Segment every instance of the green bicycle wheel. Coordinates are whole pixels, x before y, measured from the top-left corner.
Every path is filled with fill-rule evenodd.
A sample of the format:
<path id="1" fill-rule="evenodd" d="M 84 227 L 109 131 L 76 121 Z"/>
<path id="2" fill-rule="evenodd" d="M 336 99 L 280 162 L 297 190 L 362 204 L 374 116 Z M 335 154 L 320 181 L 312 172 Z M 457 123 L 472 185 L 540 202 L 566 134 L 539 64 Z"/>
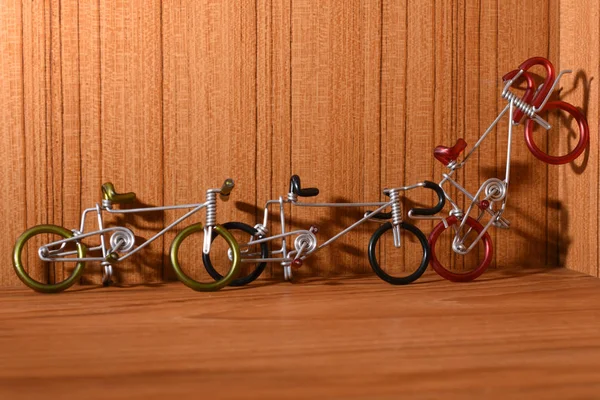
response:
<path id="1" fill-rule="evenodd" d="M 63 291 L 73 285 L 78 279 L 84 270 L 85 262 L 78 262 L 73 270 L 72 274 L 66 279 L 60 282 L 52 284 L 48 284 L 42 283 L 32 278 L 26 271 L 22 261 L 22 253 L 27 242 L 39 235 L 50 234 L 58 235 L 65 239 L 73 237 L 73 233 L 65 228 L 54 225 L 37 225 L 25 231 L 17 240 L 13 252 L 13 266 L 17 275 L 23 283 L 35 291 L 45 293 L 55 293 Z M 77 250 L 77 258 L 84 258 L 88 249 L 80 242 L 75 242 Z"/>
<path id="2" fill-rule="evenodd" d="M 239 247 L 235 239 L 226 229 L 219 225 L 217 225 L 212 229 L 225 240 L 231 251 L 232 257 L 232 265 L 228 273 L 221 279 L 214 282 L 208 283 L 199 282 L 193 279 L 184 272 L 181 267 L 178 256 L 179 249 L 182 242 L 188 237 L 194 233 L 203 231 L 203 226 L 200 222 L 189 226 L 180 232 L 173 241 L 170 252 L 170 257 L 173 268 L 179 280 L 187 286 L 196 291 L 216 291 L 226 286 L 234 280 L 240 272 L 241 260 L 241 255 Z"/>

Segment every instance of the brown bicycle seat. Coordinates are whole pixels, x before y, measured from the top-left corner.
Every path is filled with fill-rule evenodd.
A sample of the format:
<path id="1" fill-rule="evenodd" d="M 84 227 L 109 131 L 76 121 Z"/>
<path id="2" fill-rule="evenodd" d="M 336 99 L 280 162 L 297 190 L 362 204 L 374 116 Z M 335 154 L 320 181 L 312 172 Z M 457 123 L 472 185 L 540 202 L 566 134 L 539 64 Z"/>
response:
<path id="1" fill-rule="evenodd" d="M 442 146 L 437 146 L 434 150 L 434 157 L 439 161 L 445 165 L 447 165 L 454 161 L 456 161 L 460 155 L 465 149 L 467 145 L 466 141 L 462 138 L 459 138 L 454 146 L 450 147 Z"/>
<path id="2" fill-rule="evenodd" d="M 110 201 L 114 203 L 129 203 L 135 201 L 137 195 L 133 192 L 123 193 L 116 193 L 113 183 L 107 182 L 102 185 L 103 198 Z"/>

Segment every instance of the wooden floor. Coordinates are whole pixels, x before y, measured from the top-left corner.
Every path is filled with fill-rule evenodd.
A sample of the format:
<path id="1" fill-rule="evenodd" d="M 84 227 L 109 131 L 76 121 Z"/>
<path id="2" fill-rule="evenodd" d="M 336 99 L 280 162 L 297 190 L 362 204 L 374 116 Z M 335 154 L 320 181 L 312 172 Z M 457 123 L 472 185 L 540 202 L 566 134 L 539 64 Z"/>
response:
<path id="1" fill-rule="evenodd" d="M 85 399 L 234 398 L 281 399 L 309 398 L 370 399 L 429 398 L 512 398 L 535 399 L 600 398 L 600 280 L 559 269 L 489 272 L 475 283 L 453 284 L 428 273 L 416 284 L 397 288 L 374 278 L 321 280 L 296 283 L 266 282 L 210 294 L 193 292 L 180 284 L 115 288 L 79 287 L 60 295 L 41 295 L 22 289 L 0 290 L 0 399 L 62 398 Z"/>

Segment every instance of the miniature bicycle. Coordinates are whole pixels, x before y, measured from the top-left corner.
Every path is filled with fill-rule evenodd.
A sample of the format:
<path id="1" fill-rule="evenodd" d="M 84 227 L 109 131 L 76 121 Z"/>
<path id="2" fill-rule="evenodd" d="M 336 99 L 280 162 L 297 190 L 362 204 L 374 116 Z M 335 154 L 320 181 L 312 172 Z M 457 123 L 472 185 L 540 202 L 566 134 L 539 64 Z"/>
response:
<path id="1" fill-rule="evenodd" d="M 534 57 L 523 62 L 518 69 L 510 72 L 503 77 L 505 84 L 501 96 L 509 102 L 461 161 L 456 161 L 468 144 L 460 137 L 452 148 L 437 146 L 434 151 L 434 157 L 449 168 L 449 173 L 443 173 L 439 185 L 444 191 L 445 198 L 452 207 L 447 218 L 433 216 L 432 219 L 443 219 L 434 228 L 429 237 L 429 244 L 431 248 L 431 265 L 438 274 L 451 281 L 470 281 L 481 275 L 490 264 L 493 252 L 492 241 L 487 230 L 492 226 L 508 229 L 511 223 L 502 216 L 506 207 L 509 183 L 513 127 L 525 121 L 525 137 L 527 146 L 534 156 L 548 164 L 564 164 L 572 161 L 583 152 L 589 141 L 589 130 L 587 122 L 583 114 L 571 104 L 561 101 L 548 101 L 560 78 L 571 70 L 562 70 L 555 79 L 554 68 L 549 61 L 541 57 Z M 463 167 L 469 158 L 508 111 L 509 116 L 507 152 L 504 179 L 490 178 L 481 185 L 475 194 L 470 193 L 452 177 L 456 171 Z M 553 156 L 545 153 L 533 142 L 534 121 L 547 130 L 552 128 L 538 113 L 554 109 L 563 110 L 572 116 L 578 124 L 579 132 L 579 142 L 570 153 L 560 156 Z M 436 254 L 436 245 L 441 234 L 451 226 L 454 231 L 452 249 L 456 254 L 465 255 L 470 253 L 481 240 L 484 246 L 484 258 L 473 270 L 463 273 L 451 271 L 440 263 Z M 448 183 L 459 190 L 470 202 L 466 211 L 459 207 L 443 186 Z M 546 80 L 534 92 L 535 82 L 527 70 L 536 65 L 540 65 L 546 69 Z M 527 87 L 521 99 L 509 90 L 519 78 L 524 78 Z M 484 227 L 481 221 L 486 213 L 491 217 Z M 474 209 L 479 214 L 474 218 L 469 215 Z"/>
<path id="2" fill-rule="evenodd" d="M 253 226 L 238 222 L 229 222 L 222 225 L 230 232 L 237 230 L 248 236 L 249 241 L 242 241 L 238 238 L 242 263 L 257 264 L 251 273 L 231 281 L 231 285 L 238 286 L 248 284 L 257 278 L 263 271 L 267 262 L 277 262 L 283 266 L 285 280 L 292 279 L 292 267 L 300 267 L 306 257 L 325 247 L 366 221 L 377 221 L 383 224 L 373 233 L 368 246 L 368 256 L 371 267 L 380 278 L 389 283 L 398 285 L 410 283 L 419 278 L 427 268 L 430 252 L 426 237 L 418 228 L 402 220 L 400 193 L 406 191 L 421 187 L 433 190 L 439 198 L 438 204 L 431 208 L 413 208 L 409 215 L 418 216 L 431 216 L 443 209 L 445 202 L 444 193 L 437 184 L 427 181 L 409 186 L 383 190 L 384 195 L 389 196 L 389 201 L 383 202 L 359 203 L 306 203 L 298 201 L 298 197 L 316 197 L 320 191 L 316 188 L 302 188 L 299 177 L 295 175 L 290 178 L 290 189 L 286 198 L 280 197 L 276 200 L 268 200 L 265 206 L 263 222 Z M 285 204 L 295 207 L 376 207 L 375 211 L 367 211 L 363 217 L 319 245 L 315 234 L 319 229 L 314 225 L 307 229 L 286 231 L 285 216 Z M 381 268 L 377 253 L 377 243 L 386 232 L 392 232 L 394 248 L 401 248 L 404 234 L 414 235 L 420 244 L 423 254 L 420 265 L 406 276 L 393 276 Z M 279 206 L 280 232 L 270 237 L 268 231 L 270 206 Z M 210 253 L 203 253 L 203 259 L 206 270 L 216 280 L 222 279 L 222 275 L 214 268 Z M 281 239 L 281 247 L 277 250 L 269 251 L 268 243 Z M 288 242 L 292 242 L 293 237 L 293 251 L 287 248 Z"/>
<path id="3" fill-rule="evenodd" d="M 202 209 L 206 207 L 206 224 L 203 228 L 201 223 L 192 224 L 176 235 L 171 245 L 170 259 L 178 279 L 191 288 L 198 291 L 214 291 L 226 286 L 236 277 L 240 269 L 240 251 L 235 239 L 226 229 L 216 223 L 217 193 L 223 201 L 227 201 L 234 186 L 233 179 L 226 179 L 221 189 L 209 189 L 206 193 L 206 203 L 127 209 L 113 209 L 113 204 L 132 203 L 136 197 L 135 192 L 117 194 L 112 183 L 106 183 L 102 185 L 103 198 L 101 204 L 83 211 L 79 230 L 70 230 L 54 225 L 38 225 L 27 230 L 17 239 L 13 254 L 13 266 L 21 281 L 38 292 L 51 293 L 63 291 L 75 283 L 83 272 L 86 262 L 98 261 L 104 269 L 103 284 L 108 286 L 111 282 L 113 264 L 123 261 L 144 248 L 171 229 Z M 209 253 L 212 241 L 208 239 L 216 235 L 222 236 L 228 245 L 231 256 L 231 266 L 227 275 L 211 283 L 197 282 L 185 274 L 181 268 L 178 258 L 179 247 L 183 241 L 192 234 L 203 230 L 205 237 L 203 251 Z M 117 214 L 132 214 L 170 210 L 189 209 L 185 214 L 153 236 L 136 246 L 134 233 L 124 226 L 104 227 L 102 213 Z M 42 245 L 37 248 L 37 255 L 41 261 L 52 263 L 76 263 L 71 275 L 61 282 L 45 284 L 33 279 L 27 272 L 22 260 L 23 252 L 27 243 L 33 244 L 41 241 Z M 99 230 L 84 232 L 86 216 L 96 213 Z M 99 238 L 99 245 L 88 248 L 82 240 L 91 237 Z M 62 239 L 49 242 L 43 241 L 46 235 L 55 235 Z M 101 251 L 102 257 L 86 257 L 88 251 Z M 110 235 L 109 240 L 104 236 Z"/>

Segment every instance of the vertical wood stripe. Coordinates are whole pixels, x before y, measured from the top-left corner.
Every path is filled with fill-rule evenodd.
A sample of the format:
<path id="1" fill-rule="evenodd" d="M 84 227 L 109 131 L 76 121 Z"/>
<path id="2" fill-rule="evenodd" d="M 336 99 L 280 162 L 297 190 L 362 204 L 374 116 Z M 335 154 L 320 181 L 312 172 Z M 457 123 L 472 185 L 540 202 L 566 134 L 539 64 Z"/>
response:
<path id="1" fill-rule="evenodd" d="M 4 153 L 0 170 L 0 183 L 6 190 L 7 196 L 0 207 L 0 217 L 10 238 L 0 242 L 0 250 L 4 256 L 4 267 L 0 269 L 0 283 L 4 285 L 15 285 L 18 281 L 10 263 L 13 244 L 12 240 L 25 229 L 27 222 L 28 203 L 24 201 L 26 193 L 26 149 L 26 144 L 24 134 L 25 129 L 24 86 L 25 79 L 24 56 L 24 11 L 19 1 L 7 1 L 0 8 L 0 78 L 0 145 Z"/>
<path id="2" fill-rule="evenodd" d="M 494 266 L 561 265 L 598 276 L 598 217 L 579 211 L 583 195 L 590 210 L 598 209 L 598 96 L 594 83 L 598 73 L 600 10 L 595 1 L 476 0 L 315 2 L 306 0 L 178 1 L 47 0 L 31 2 L 4 1 L 0 10 L 0 146 L 5 152 L 0 180 L 11 194 L 0 209 L 10 239 L 0 244 L 6 262 L 0 272 L 0 285 L 19 285 L 10 263 L 14 241 L 25 228 L 45 222 L 78 229 L 81 211 L 101 200 L 100 184 L 111 180 L 119 191 L 134 191 L 143 205 L 203 202 L 208 188 L 219 187 L 226 177 L 236 181 L 231 203 L 218 203 L 219 222 L 241 221 L 254 226 L 266 201 L 287 195 L 290 175 L 299 174 L 305 187 L 316 186 L 321 192 L 316 201 L 383 201 L 382 189 L 426 180 L 438 180 L 446 169 L 432 157 L 437 144 L 451 145 L 462 136 L 471 147 L 502 106 L 500 76 L 531 56 L 549 57 L 556 67 L 577 69 L 562 80 L 562 97 L 585 110 L 591 127 L 591 145 L 584 158 L 566 166 L 547 166 L 533 157 L 524 144 L 522 128 L 514 130 L 510 195 L 505 216 L 512 222 L 510 231 L 491 231 L 495 249 Z M 365 224 L 307 261 L 299 275 L 340 275 L 368 272 L 367 243 L 377 224 Z M 141 283 L 173 279 L 167 254 L 177 229 L 156 241 L 141 255 L 115 267 L 118 282 Z M 456 178 L 473 193 L 486 178 L 503 175 L 507 140 L 505 123 L 500 124 Z M 287 209 L 289 222 L 300 229 L 318 224 L 320 243 L 361 216 L 365 209 Z M 108 216 L 106 222 L 124 222 L 142 241 L 182 214 L 170 211 L 123 218 Z M 197 279 L 210 279 L 201 264 L 201 240 L 187 245 L 185 265 Z M 408 269 L 420 259 L 415 252 L 396 254 L 384 245 L 377 251 L 381 259 Z M 568 121 L 551 116 L 562 131 L 545 139 L 550 151 L 565 152 L 575 139 L 562 140 Z M 440 252 L 453 269 L 468 269 L 476 255 L 463 259 L 452 255 L 447 237 L 440 242 Z M 433 203 L 430 191 L 412 191 L 404 203 L 404 209 Z M 71 271 L 31 269 L 35 279 L 61 279 Z M 102 276 L 98 265 L 90 265 L 81 282 L 97 284 Z M 415 224 L 428 235 L 434 223 L 419 221 Z M 275 264 L 267 275 L 281 280 L 281 267 Z M 453 190 L 449 190 L 461 205 L 467 203 Z M 204 211 L 189 222 L 204 221 Z M 97 222 L 89 219 L 85 229 L 93 229 Z"/>
<path id="3" fill-rule="evenodd" d="M 567 165 L 561 166 L 558 182 L 559 191 L 558 196 L 559 218 L 555 225 L 558 229 L 558 245 L 561 265 L 592 275 L 599 276 L 599 222 L 594 210 L 598 210 L 599 178 L 599 143 L 598 139 L 599 113 L 599 94 L 597 81 L 600 76 L 600 51 L 598 38 L 600 37 L 600 5 L 594 1 L 569 1 L 560 1 L 560 61 L 556 67 L 562 69 L 573 69 L 573 73 L 565 76 L 562 80 L 564 100 L 580 107 L 587 116 L 590 129 L 590 145 L 582 157 Z M 573 123 L 566 123 L 562 127 L 560 146 L 558 150 L 563 155 L 574 147 L 578 136 L 573 132 Z"/>

